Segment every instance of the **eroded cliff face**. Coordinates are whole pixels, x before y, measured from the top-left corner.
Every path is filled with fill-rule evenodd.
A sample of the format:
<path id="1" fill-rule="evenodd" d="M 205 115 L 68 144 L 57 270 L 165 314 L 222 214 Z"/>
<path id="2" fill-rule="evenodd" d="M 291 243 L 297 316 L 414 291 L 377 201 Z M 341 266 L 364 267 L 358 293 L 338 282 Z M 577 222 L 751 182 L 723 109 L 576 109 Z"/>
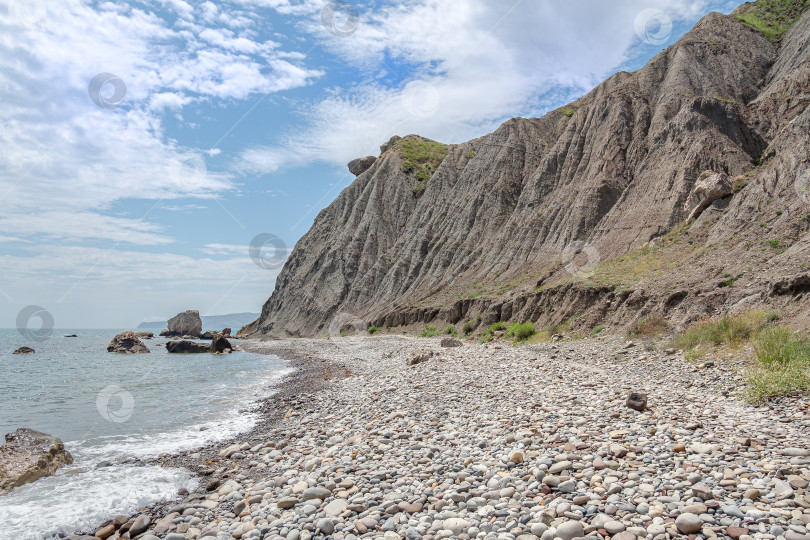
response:
<path id="1" fill-rule="evenodd" d="M 703 18 L 694 29 L 635 73 L 617 73 L 582 98 L 539 119 L 511 119 L 492 134 L 446 149 L 447 154 L 425 185 L 411 165 L 406 141 L 423 142 L 419 137 L 407 137 L 386 150 L 317 219 L 290 256 L 253 330 L 272 337 L 336 334 L 348 326 L 401 326 L 475 321 L 476 325 L 514 319 L 553 322 L 574 316 L 588 325 L 595 321 L 628 324 L 641 317 L 659 313 L 682 325 L 706 313 L 756 304 L 780 305 L 797 321 L 807 321 L 807 308 L 794 301 L 809 287 L 798 285 L 789 293 L 773 293 L 777 283 L 800 281 L 810 262 L 808 232 L 810 164 L 810 59 L 810 16 L 806 13 L 778 45 L 731 17 L 713 13 Z M 687 202 L 699 176 L 709 170 L 726 175 L 734 182 L 734 194 L 713 200 L 694 223 L 683 223 L 693 210 Z"/>

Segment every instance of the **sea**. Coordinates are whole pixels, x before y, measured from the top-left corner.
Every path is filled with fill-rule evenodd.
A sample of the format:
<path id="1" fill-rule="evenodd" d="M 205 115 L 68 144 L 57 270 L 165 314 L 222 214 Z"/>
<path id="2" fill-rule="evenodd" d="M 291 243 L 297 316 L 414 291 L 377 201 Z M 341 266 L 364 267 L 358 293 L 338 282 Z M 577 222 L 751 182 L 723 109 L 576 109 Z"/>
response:
<path id="1" fill-rule="evenodd" d="M 167 354 L 162 337 L 144 341 L 151 354 L 111 354 L 105 350 L 112 337 L 123 330 L 58 329 L 49 336 L 24 336 L 15 329 L 0 329 L 0 436 L 25 426 L 60 438 L 74 457 L 74 463 L 61 468 L 55 476 L 43 478 L 0 496 L 0 540 L 27 540 L 56 538 L 97 527 L 103 520 L 118 514 L 128 515 L 151 503 L 178 498 L 178 489 L 195 489 L 197 480 L 185 470 L 123 463 L 129 458 L 148 459 L 162 454 L 193 449 L 238 435 L 254 427 L 259 415 L 250 411 L 257 400 L 270 395 L 270 388 L 291 370 L 288 364 L 278 356 L 238 352 L 228 355 L 198 354 Z M 29 355 L 12 355 L 23 344 L 37 351 Z"/>

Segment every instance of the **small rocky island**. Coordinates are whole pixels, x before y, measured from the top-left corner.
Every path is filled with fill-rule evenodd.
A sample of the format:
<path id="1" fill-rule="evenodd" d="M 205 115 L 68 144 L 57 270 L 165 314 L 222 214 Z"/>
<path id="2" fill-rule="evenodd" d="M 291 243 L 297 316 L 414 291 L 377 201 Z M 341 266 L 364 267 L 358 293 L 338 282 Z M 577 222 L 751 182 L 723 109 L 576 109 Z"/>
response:
<path id="1" fill-rule="evenodd" d="M 146 346 L 133 331 L 126 331 L 115 336 L 107 347 L 108 352 L 127 354 L 150 353 L 149 349 Z"/>

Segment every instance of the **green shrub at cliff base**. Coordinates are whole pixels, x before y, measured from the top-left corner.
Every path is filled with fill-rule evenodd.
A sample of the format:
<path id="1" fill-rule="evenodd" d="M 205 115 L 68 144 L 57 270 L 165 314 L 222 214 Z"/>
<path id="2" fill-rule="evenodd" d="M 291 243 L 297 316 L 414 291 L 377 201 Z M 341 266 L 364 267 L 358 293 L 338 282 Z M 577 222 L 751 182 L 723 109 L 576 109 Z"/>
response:
<path id="1" fill-rule="evenodd" d="M 810 336 L 794 332 L 790 329 L 782 326 L 773 326 L 760 331 L 753 342 L 758 364 L 747 371 L 748 383 L 746 394 L 749 400 L 756 403 L 761 402 L 773 397 L 798 391 L 802 392 L 810 390 Z"/>
<path id="2" fill-rule="evenodd" d="M 497 322 L 490 326 L 482 336 L 480 340 L 482 343 L 491 341 L 494 337 L 494 332 L 502 330 L 506 330 L 507 326 L 505 322 Z"/>
<path id="3" fill-rule="evenodd" d="M 433 326 L 426 326 L 424 331 L 419 334 L 419 337 L 432 337 L 437 335 L 437 331 L 435 327 Z"/>
<path id="4" fill-rule="evenodd" d="M 510 326 L 505 336 L 512 338 L 516 341 L 526 341 L 537 333 L 537 331 L 532 322 L 527 322 L 523 323 L 516 323 Z"/>

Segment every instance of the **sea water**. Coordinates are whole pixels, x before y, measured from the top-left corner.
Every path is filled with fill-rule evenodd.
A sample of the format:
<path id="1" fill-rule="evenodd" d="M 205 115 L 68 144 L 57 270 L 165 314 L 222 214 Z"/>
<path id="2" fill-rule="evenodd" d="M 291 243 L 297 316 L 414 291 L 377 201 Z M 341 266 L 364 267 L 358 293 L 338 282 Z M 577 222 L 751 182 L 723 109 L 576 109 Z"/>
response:
<path id="1" fill-rule="evenodd" d="M 163 453 L 193 449 L 218 440 L 227 439 L 253 427 L 258 415 L 247 411 L 256 400 L 269 394 L 267 389 L 289 371 L 286 362 L 275 356 L 238 352 L 228 355 L 198 354 L 167 354 L 162 337 L 144 341 L 151 354 L 108 354 L 106 346 L 118 330 L 54 330 L 49 338 L 33 342 L 15 330 L 0 329 L 0 436 L 25 426 L 60 438 L 74 457 L 74 464 L 63 467 L 55 476 L 41 479 L 0 496 L 0 540 L 22 540 L 48 538 L 94 528 L 105 519 L 117 514 L 131 514 L 149 503 L 176 498 L 179 488 L 193 489 L 197 482 L 186 470 L 121 463 L 129 458 L 151 458 Z M 12 352 L 23 344 L 36 349 L 35 354 L 13 356 Z"/>

